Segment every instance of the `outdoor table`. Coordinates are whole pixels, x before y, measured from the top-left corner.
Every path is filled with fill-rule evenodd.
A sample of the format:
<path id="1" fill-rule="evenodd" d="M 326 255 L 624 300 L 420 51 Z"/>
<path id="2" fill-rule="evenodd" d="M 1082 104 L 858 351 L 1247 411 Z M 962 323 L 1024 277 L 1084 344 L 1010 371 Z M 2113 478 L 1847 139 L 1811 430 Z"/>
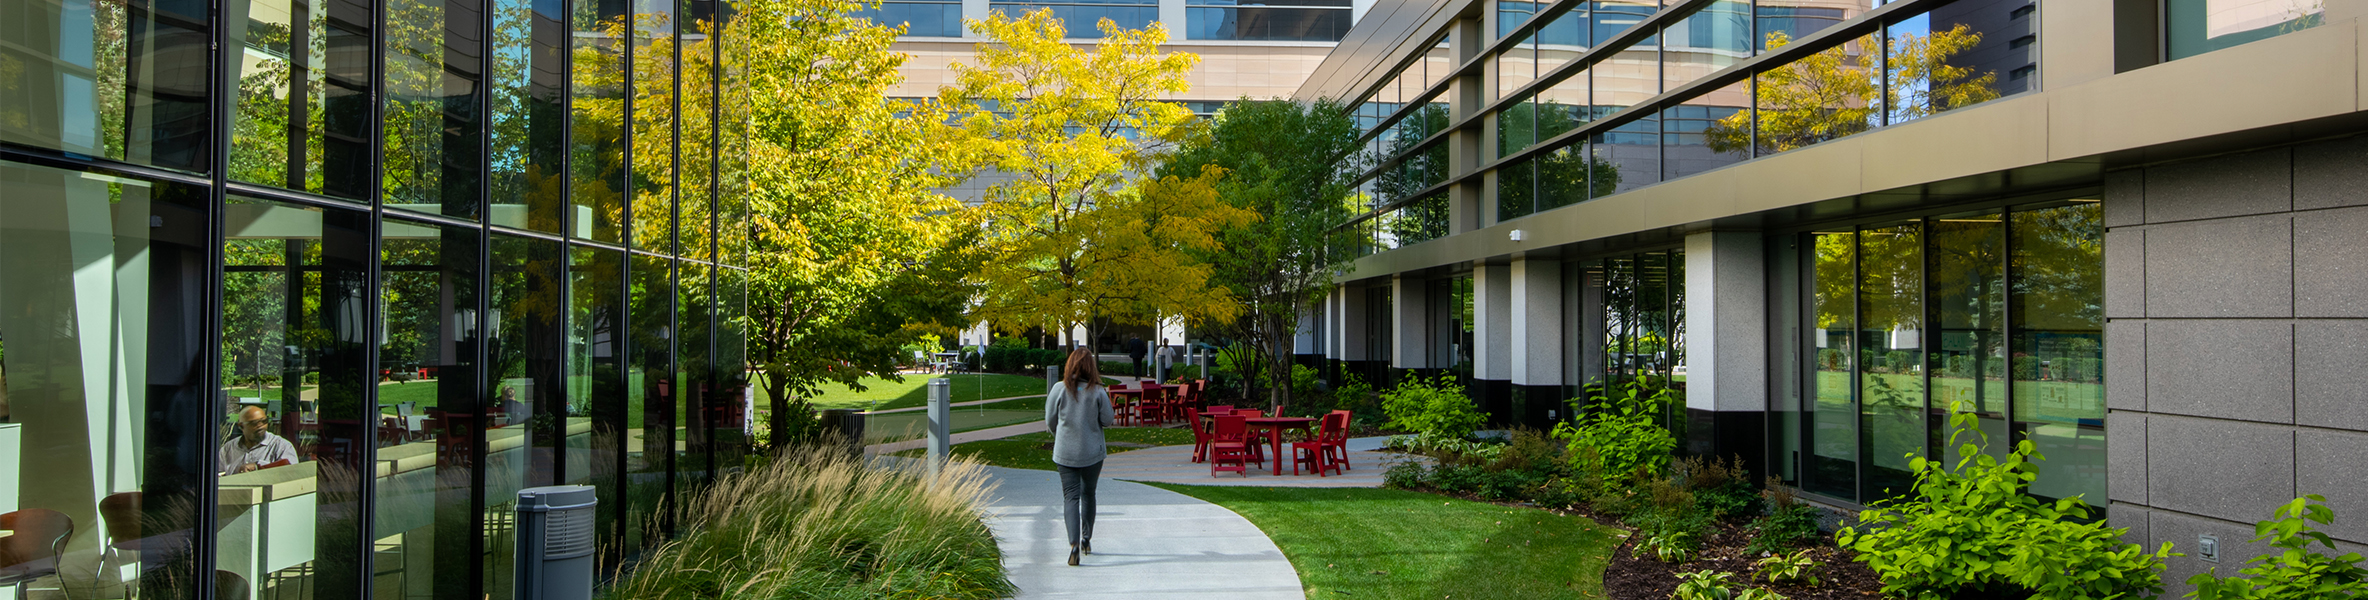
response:
<path id="1" fill-rule="evenodd" d="M 1251 427 L 1268 430 L 1273 453 L 1269 455 L 1274 476 L 1280 476 L 1281 453 L 1282 449 L 1281 430 L 1285 428 L 1309 429 L 1317 422 L 1318 418 L 1306 417 L 1268 417 L 1245 418 L 1245 423 Z"/>
<path id="2" fill-rule="evenodd" d="M 1142 421 L 1142 408 L 1143 396 L 1147 390 L 1141 387 L 1128 388 L 1124 387 L 1112 387 L 1107 389 L 1108 393 L 1114 398 L 1129 397 L 1133 399 L 1127 402 L 1135 407 L 1135 420 Z"/>

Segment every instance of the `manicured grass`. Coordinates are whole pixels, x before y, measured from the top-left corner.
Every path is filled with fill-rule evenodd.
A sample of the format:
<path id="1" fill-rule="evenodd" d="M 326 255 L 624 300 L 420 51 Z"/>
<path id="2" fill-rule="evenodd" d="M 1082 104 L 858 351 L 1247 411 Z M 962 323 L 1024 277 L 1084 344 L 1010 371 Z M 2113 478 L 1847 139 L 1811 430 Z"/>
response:
<path id="1" fill-rule="evenodd" d="M 954 445 L 952 451 L 954 455 L 987 465 L 1026 469 L 1055 470 L 1050 450 L 1044 446 L 1053 441 L 1049 432 L 1036 432 L 1002 439 L 978 441 Z M 1193 442 L 1190 431 L 1178 429 L 1121 427 L 1105 429 L 1105 441 L 1160 446 L 1189 444 Z M 894 453 L 899 456 L 920 457 L 926 454 L 924 448 Z M 1137 449 L 1112 444 L 1108 449 L 1112 454 Z"/>
<path id="2" fill-rule="evenodd" d="M 878 378 L 863 379 L 864 391 L 858 392 L 846 386 L 826 383 L 811 402 L 815 409 L 852 408 L 871 410 L 884 410 L 925 406 L 927 399 L 926 381 L 936 377 L 947 377 L 951 383 L 951 401 L 963 402 L 1020 396 L 1043 395 L 1048 390 L 1041 377 L 1000 374 L 959 374 L 953 375 L 907 374 L 900 383 Z M 1115 383 L 1112 379 L 1105 378 L 1105 383 Z"/>
<path id="3" fill-rule="evenodd" d="M 1151 483 L 1156 486 L 1218 504 L 1244 516 L 1266 533 L 1292 562 L 1310 599 L 1436 598 L 1604 598 L 1600 580 L 1622 530 L 1578 516 L 1561 516 L 1539 509 L 1506 507 L 1399 490 L 1187 486 Z"/>

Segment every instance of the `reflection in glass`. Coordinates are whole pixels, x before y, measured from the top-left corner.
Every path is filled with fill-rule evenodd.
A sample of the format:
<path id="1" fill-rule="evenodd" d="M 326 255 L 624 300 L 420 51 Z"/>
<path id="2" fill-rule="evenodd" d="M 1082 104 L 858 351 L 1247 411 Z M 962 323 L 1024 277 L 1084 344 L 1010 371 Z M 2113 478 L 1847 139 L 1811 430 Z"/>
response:
<path id="1" fill-rule="evenodd" d="M 2007 77 L 2004 71 L 2034 64 L 2036 47 L 2009 47 L 2017 30 L 2029 30 L 2028 20 L 2015 20 L 2011 30 L 1987 31 L 1974 28 L 1974 23 L 1994 27 L 1997 15 L 1967 14 L 1966 7 L 1951 5 L 1895 23 L 1886 30 L 1889 54 L 1885 64 L 1890 88 L 1886 100 L 1889 123 L 1897 124 L 1994 99 L 2031 88 L 2035 81 L 2025 76 Z"/>
<path id="2" fill-rule="evenodd" d="M 1186 40 L 1303 41 L 1336 42 L 1341 40 L 1351 25 L 1353 14 L 1350 2 L 1345 0 L 1189 0 L 1186 12 Z"/>
<path id="3" fill-rule="evenodd" d="M 382 72 L 385 100 L 382 108 L 383 162 L 386 206 L 390 208 L 465 218 L 477 218 L 480 109 L 477 96 L 482 38 L 475 32 L 483 16 L 474 3 L 437 0 L 388 0 L 385 62 Z"/>
<path id="4" fill-rule="evenodd" d="M 640 530 L 646 523 L 627 510 L 623 475 L 626 464 L 627 432 L 640 421 L 627 410 L 623 339 L 626 323 L 623 300 L 623 255 L 616 250 L 579 246 L 569 247 L 569 311 L 566 342 L 567 414 L 590 416 L 589 437 L 568 436 L 566 482 L 596 486 L 599 501 L 595 524 L 604 539 L 639 540 L 626 534 Z M 638 549 L 616 544 L 602 551 L 601 568 L 605 574 L 619 568 L 623 556 Z"/>
<path id="5" fill-rule="evenodd" d="M 643 541 L 665 536 L 673 524 L 667 512 L 672 489 L 670 478 L 678 442 L 674 413 L 675 390 L 674 369 L 673 275 L 669 259 L 637 253 L 630 258 L 627 347 L 629 362 L 626 402 L 630 425 L 626 450 L 626 501 L 636 529 L 627 530 L 628 546 L 639 546 Z"/>
<path id="6" fill-rule="evenodd" d="M 1933 343 L 1927 347 L 1931 380 L 1930 418 L 1927 425 L 1945 460 L 1952 464 L 1962 457 L 1959 447 L 1948 444 L 1951 424 L 1945 416 L 1952 410 L 1977 413 L 1986 451 L 2002 459 L 2012 440 L 2006 435 L 2006 287 L 2005 276 L 2006 228 L 2002 214 L 1988 213 L 1932 220 L 1930 227 L 1929 278 Z M 1982 439 L 1960 439 L 1958 444 L 1979 443 Z"/>
<path id="7" fill-rule="evenodd" d="M 713 459 L 717 476 L 740 472 L 744 463 L 743 457 L 749 452 L 749 441 L 746 434 L 750 415 L 749 373 L 744 369 L 747 354 L 745 328 L 739 321 L 746 313 L 747 274 L 744 270 L 718 267 L 717 292 L 715 304 L 715 385 L 710 394 Z"/>
<path id="8" fill-rule="evenodd" d="M 1380 249 L 1391 249 L 1447 236 L 1450 222 L 1448 198 L 1443 194 L 1435 194 L 1406 204 L 1380 216 L 1375 222 L 1380 227 L 1379 238 L 1382 242 Z"/>
<path id="9" fill-rule="evenodd" d="M 2166 50 L 2169 59 L 2175 60 L 2324 25 L 2327 2 L 2323 0 L 2168 0 L 2164 7 L 2164 20 L 2167 31 Z"/>
<path id="10" fill-rule="evenodd" d="M 371 317 L 381 302 L 371 291 L 367 274 L 372 261 L 369 213 L 231 197 L 224 205 L 221 354 L 226 385 L 220 417 L 222 513 L 216 567 L 240 575 L 259 595 L 294 594 L 301 590 L 361 589 L 366 580 L 358 561 L 362 551 L 360 497 L 368 444 L 375 444 L 383 424 L 370 396 L 382 380 L 379 369 L 367 363 L 367 345 L 388 334 Z M 309 523 L 313 535 L 289 538 L 272 533 L 290 523 Z M 283 443 L 292 457 L 272 454 L 270 446 Z"/>
<path id="11" fill-rule="evenodd" d="M 1720 129 L 1720 123 L 1749 120 L 1750 81 L 1744 80 L 1713 90 L 1662 111 L 1663 180 L 1670 180 L 1703 172 L 1747 159 L 1741 152 L 1721 152 L 1713 147 L 1712 132 L 1716 130 L 1722 133 L 1732 130 Z"/>
<path id="12" fill-rule="evenodd" d="M 1497 1 L 1497 30 L 1494 37 L 1503 38 L 1516 30 L 1551 2 L 1531 2 L 1512 0 Z"/>
<path id="13" fill-rule="evenodd" d="M 674 208 L 677 180 L 676 131 L 678 116 L 676 87 L 678 41 L 674 0 L 633 0 L 631 111 L 632 133 L 630 206 L 631 248 L 653 252 L 674 253 Z"/>
<path id="14" fill-rule="evenodd" d="M 1738 113 L 1718 122 L 1708 133 L 1707 146 L 1718 153 L 1741 153 L 1747 147 L 1761 157 L 1860 133 L 1878 125 L 1881 113 L 1877 104 L 1881 70 L 1874 67 L 1879 61 L 1877 36 L 1867 35 L 1756 75 L 1757 129 L 1748 113 Z M 1771 32 L 1767 43 L 1772 50 L 1789 44 L 1781 32 Z"/>
<path id="15" fill-rule="evenodd" d="M 1869 499 L 1908 493 L 1914 481 L 1910 456 L 1925 456 L 1927 438 L 1924 431 L 1925 376 L 1922 339 L 1924 318 L 1924 258 L 1921 222 L 1863 229 L 1859 233 L 1858 319 L 1856 323 L 1859 395 L 1863 421 L 1861 451 L 1866 457 L 1866 494 Z"/>
<path id="16" fill-rule="evenodd" d="M 1597 119 L 1619 112 L 1660 94 L 1661 80 L 1657 38 L 1650 37 L 1636 45 L 1621 50 L 1609 58 L 1590 67 L 1592 104 Z M 1593 135 L 1591 149 L 1597 159 L 1610 162 L 1620 173 L 1618 193 L 1659 182 L 1661 173 L 1659 139 L 1661 135 L 1657 115 L 1649 115 L 1618 125 L 1609 131 Z M 1614 6 L 1598 9 L 1599 27 L 1604 12 Z"/>
<path id="17" fill-rule="evenodd" d="M 1071 38 L 1094 38 L 1099 36 L 1096 24 L 1105 19 L 1113 21 L 1118 27 L 1126 29 L 1145 29 L 1158 18 L 1156 3 L 1148 1 L 1123 0 L 1105 1 L 1081 0 L 1072 4 L 1041 4 L 996 2 L 990 5 L 992 11 L 999 11 L 1014 18 L 1033 11 L 1049 9 L 1054 17 L 1067 24 L 1067 31 Z"/>
<path id="18" fill-rule="evenodd" d="M 693 13 L 688 24 L 697 30 L 683 32 L 680 104 L 680 158 L 682 162 L 675 237 L 679 242 L 678 255 L 692 260 L 713 261 L 715 233 L 719 224 L 713 220 L 716 198 L 714 161 L 717 155 L 717 82 L 716 38 L 711 30 L 712 18 Z M 697 11 L 712 8 L 714 3 L 684 1 L 684 11 Z"/>
<path id="19" fill-rule="evenodd" d="M 1857 360 L 1855 295 L 1857 236 L 1854 232 L 1812 233 L 1808 291 L 1811 297 L 1812 339 L 1815 348 L 1813 401 L 1807 408 L 1809 422 L 1804 487 L 1818 493 L 1851 500 L 1857 499 L 1858 421 L 1852 379 Z"/>
<path id="20" fill-rule="evenodd" d="M 77 532 L 59 557 L 32 545 L 2 566 L 26 577 L 17 583 L 38 598 L 62 589 L 104 597 L 124 597 L 143 588 L 167 595 L 192 577 L 199 501 L 227 425 L 231 390 L 206 390 L 206 377 L 215 369 L 233 373 L 230 361 L 209 365 L 200 337 L 213 315 L 206 300 L 212 239 L 203 188 L 0 161 L 0 283 L 0 513 L 16 513 L 15 536 L 72 523 Z M 276 394 L 287 354 L 276 351 L 242 365 L 257 383 L 242 391 Z M 224 517 L 230 533 L 250 532 L 255 521 Z M 225 487 L 225 503 L 248 501 Z M 265 414 L 260 432 L 272 432 L 271 414 Z"/>
<path id="21" fill-rule="evenodd" d="M 2039 476 L 2029 492 L 2052 499 L 2082 494 L 2093 505 L 2104 504 L 2106 473 L 2104 418 L 2102 308 L 2102 238 L 2101 205 L 2093 200 L 2059 207 L 2011 213 L 2012 264 L 2011 272 L 2013 423 L 2019 434 L 2035 443 L 2048 460 L 2038 462 Z"/>
<path id="22" fill-rule="evenodd" d="M 527 0 L 492 0 L 490 10 L 493 23 L 492 65 L 486 81 L 490 104 L 489 175 L 491 205 L 488 219 L 492 224 L 560 234 L 563 201 L 557 166 L 563 163 L 566 119 L 563 94 L 565 75 L 562 60 L 567 49 L 560 4 Z"/>
<path id="23" fill-rule="evenodd" d="M 1535 41 L 1529 33 L 1520 34 L 1520 40 L 1495 57 L 1497 81 L 1495 97 L 1500 98 L 1510 97 L 1524 86 L 1535 80 L 1538 74 Z"/>
<path id="24" fill-rule="evenodd" d="M 890 27 L 901 25 L 907 27 L 904 36 L 925 37 L 961 37 L 963 33 L 961 2 L 920 2 L 893 0 L 882 2 L 877 6 L 866 5 L 859 10 L 852 12 L 852 16 L 868 19 L 877 24 Z"/>
<path id="25" fill-rule="evenodd" d="M 1575 58 L 1591 45 L 1590 13 L 1586 5 L 1581 5 L 1565 11 L 1537 29 L 1533 40 L 1538 49 L 1538 76 L 1543 77 Z"/>
<path id="26" fill-rule="evenodd" d="M 676 305 L 676 331 L 680 332 L 674 376 L 679 390 L 674 409 L 676 436 L 675 485 L 678 498 L 687 498 L 700 486 L 705 485 L 714 468 L 709 459 L 713 453 L 706 404 L 713 380 L 709 372 L 711 356 L 710 318 L 715 289 L 710 265 L 683 261 L 677 263 Z"/>
<path id="27" fill-rule="evenodd" d="M 1537 166 L 1537 210 L 1541 211 L 1556 208 L 1610 195 L 1619 187 L 1621 173 L 1612 163 L 1593 157 L 1587 150 L 1588 144 L 1572 144 L 1539 155 L 1535 162 Z"/>
<path id="28" fill-rule="evenodd" d="M 229 178 L 233 180 L 322 193 L 327 174 L 322 171 L 326 151 L 324 102 L 328 90 L 326 60 L 330 40 L 327 10 L 318 10 L 310 3 L 285 0 L 251 0 L 245 3 L 249 19 L 232 30 L 243 51 L 239 57 Z"/>
<path id="29" fill-rule="evenodd" d="M 588 445 L 591 427 L 587 416 L 571 412 L 561 393 L 564 388 L 563 365 L 564 257 L 558 242 L 496 234 L 492 236 L 488 330 L 487 370 L 491 376 L 483 469 L 484 488 L 480 494 L 487 520 L 484 563 L 485 595 L 496 598 L 512 596 L 516 529 L 510 519 L 520 489 L 554 484 L 563 479 L 581 481 L 580 464 L 559 465 L 561 449 Z"/>
<path id="30" fill-rule="evenodd" d="M 1756 0 L 1755 17 L 1762 38 L 1756 41 L 1763 51 L 1776 49 L 1766 44 L 1772 39 L 1797 40 L 1854 17 L 1868 7 L 1869 2 L 1846 0 Z"/>
<path id="31" fill-rule="evenodd" d="M 1751 7 L 1748 1 L 1718 0 L 1677 22 L 1664 27 L 1661 36 L 1663 90 L 1673 89 L 1750 57 L 1753 49 Z"/>
<path id="32" fill-rule="evenodd" d="M 1586 71 L 1580 71 L 1554 83 L 1539 92 L 1535 99 L 1537 115 L 1536 120 L 1537 142 L 1543 142 L 1578 128 L 1595 118 L 1590 103 L 1589 87 L 1592 75 Z"/>
<path id="33" fill-rule="evenodd" d="M 210 171 L 211 128 L 207 68 L 210 34 L 190 27 L 208 23 L 206 4 L 182 1 L 126 2 L 83 0 L 22 0 L 0 7 L 0 39 L 0 71 L 9 83 L 0 86 L 0 141 L 191 172 Z M 276 18 L 265 10 L 253 18 L 266 21 Z"/>
<path id="34" fill-rule="evenodd" d="M 627 190 L 625 127 L 627 85 L 625 16 L 620 2 L 575 2 L 572 17 L 572 72 L 569 164 L 572 182 L 568 192 L 572 213 L 568 236 L 610 243 L 623 243 L 624 200 Z"/>
<path id="35" fill-rule="evenodd" d="M 1497 220 L 1501 222 L 1536 212 L 1535 194 L 1536 190 L 1536 166 L 1534 157 L 1496 169 L 1497 197 Z"/>
<path id="36" fill-rule="evenodd" d="M 482 527 L 472 494 L 472 473 L 486 447 L 485 428 L 500 418 L 491 414 L 501 407 L 482 403 L 477 385 L 476 356 L 483 342 L 477 292 L 479 250 L 476 229 L 387 220 L 381 228 L 379 366 L 375 418 L 378 462 L 390 465 L 379 470 L 375 484 L 373 597 L 426 599 L 469 594 L 471 563 L 479 560 L 470 549 Z"/>

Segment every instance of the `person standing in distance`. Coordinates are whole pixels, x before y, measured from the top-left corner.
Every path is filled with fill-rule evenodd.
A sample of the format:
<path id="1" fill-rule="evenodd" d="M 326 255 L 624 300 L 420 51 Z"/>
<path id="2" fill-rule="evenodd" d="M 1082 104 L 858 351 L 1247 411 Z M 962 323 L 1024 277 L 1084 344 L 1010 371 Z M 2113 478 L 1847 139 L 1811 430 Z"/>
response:
<path id="1" fill-rule="evenodd" d="M 1095 490 L 1107 451 L 1103 429 L 1115 425 L 1115 414 L 1108 392 L 1101 384 L 1097 356 L 1081 346 L 1070 353 L 1060 382 L 1048 390 L 1045 420 L 1054 439 L 1053 456 L 1062 485 L 1064 522 L 1072 549 L 1068 559 L 1069 566 L 1080 565 L 1080 553 L 1091 554 L 1091 538 L 1096 507 Z"/>

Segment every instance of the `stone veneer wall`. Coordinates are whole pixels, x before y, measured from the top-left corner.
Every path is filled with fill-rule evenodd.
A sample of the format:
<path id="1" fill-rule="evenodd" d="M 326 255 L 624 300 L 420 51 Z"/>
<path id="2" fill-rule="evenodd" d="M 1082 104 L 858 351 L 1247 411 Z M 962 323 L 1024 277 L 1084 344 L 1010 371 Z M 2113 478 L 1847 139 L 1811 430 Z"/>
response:
<path id="1" fill-rule="evenodd" d="M 2338 515 L 2326 532 L 2350 544 L 2345 550 L 2368 552 L 2368 137 L 2354 137 L 2117 171 L 2107 175 L 2104 207 L 2110 521 L 2148 549 L 2170 541 L 2189 557 L 2170 559 L 2165 598 L 2186 594 L 2185 578 L 2211 567 L 2229 576 L 2268 547 L 2250 543 L 2253 523 L 2300 494 L 2324 494 Z M 2198 535 L 2215 534 L 2223 550 L 2216 565 L 2195 558 Z"/>

